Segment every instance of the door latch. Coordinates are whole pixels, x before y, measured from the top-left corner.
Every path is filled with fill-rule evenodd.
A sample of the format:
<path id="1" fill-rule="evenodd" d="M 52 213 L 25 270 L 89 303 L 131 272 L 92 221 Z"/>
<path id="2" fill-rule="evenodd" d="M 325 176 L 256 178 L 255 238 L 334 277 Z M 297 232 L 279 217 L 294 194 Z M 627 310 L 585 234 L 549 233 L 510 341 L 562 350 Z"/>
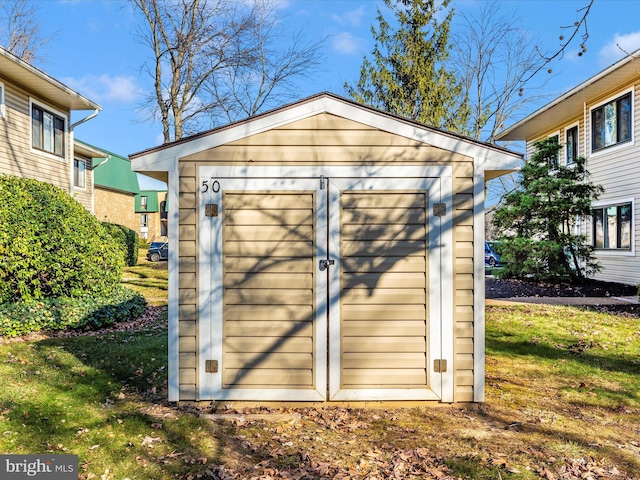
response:
<path id="1" fill-rule="evenodd" d="M 335 264 L 335 260 L 331 259 L 323 259 L 319 261 L 319 265 L 320 271 L 324 271 L 325 270 L 330 266 Z"/>

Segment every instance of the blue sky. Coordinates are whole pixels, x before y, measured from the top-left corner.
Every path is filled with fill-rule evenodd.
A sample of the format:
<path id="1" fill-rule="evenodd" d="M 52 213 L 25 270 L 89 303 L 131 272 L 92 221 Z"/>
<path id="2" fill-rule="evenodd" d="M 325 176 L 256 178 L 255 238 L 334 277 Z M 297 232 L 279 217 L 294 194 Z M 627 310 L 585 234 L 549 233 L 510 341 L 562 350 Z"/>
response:
<path id="1" fill-rule="evenodd" d="M 97 117 L 76 128 L 76 138 L 125 156 L 160 144 L 162 140 L 159 123 L 142 122 L 136 109 L 142 94 L 152 87 L 151 79 L 140 69 L 147 57 L 147 49 L 135 39 L 138 17 L 126 0 L 32 0 L 38 11 L 44 34 L 54 36 L 50 42 L 41 52 L 42 59 L 36 66 L 101 105 L 103 109 Z M 311 79 L 299 84 L 300 99 L 323 90 L 343 95 L 344 82 L 356 83 L 363 57 L 372 49 L 371 25 L 376 23 L 376 7 L 384 5 L 381 0 L 282 0 L 280 11 L 284 18 L 283 28 L 303 28 L 311 41 L 326 38 L 323 65 Z M 605 68 L 624 55 L 615 45 L 620 42 L 629 52 L 640 48 L 640 0 L 595 0 L 588 21 L 588 52 L 581 57 L 577 56 L 578 44 L 574 45 L 562 59 L 552 64 L 553 74 L 546 88 L 549 94 L 561 94 Z M 498 0 L 503 13 L 514 12 L 520 20 L 520 24 L 543 49 L 552 49 L 558 45 L 560 35 L 567 33 L 560 27 L 573 24 L 580 16 L 579 9 L 588 4 L 588 0 Z M 475 14 L 484 0 L 452 0 L 450 5 L 460 12 Z M 87 113 L 74 115 L 74 121 Z"/>

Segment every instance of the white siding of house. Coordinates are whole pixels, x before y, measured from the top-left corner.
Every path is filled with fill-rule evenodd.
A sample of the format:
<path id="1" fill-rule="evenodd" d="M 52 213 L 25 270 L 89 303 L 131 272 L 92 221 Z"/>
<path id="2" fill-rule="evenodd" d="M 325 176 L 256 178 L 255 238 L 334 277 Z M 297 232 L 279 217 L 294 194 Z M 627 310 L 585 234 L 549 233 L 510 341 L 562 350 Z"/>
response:
<path id="1" fill-rule="evenodd" d="M 633 202 L 633 234 L 631 250 L 621 250 L 597 251 L 596 256 L 603 270 L 593 277 L 599 280 L 632 284 L 640 284 L 640 81 L 633 87 L 633 136 L 632 141 L 619 147 L 610 148 L 592 155 L 591 150 L 591 111 L 592 107 L 622 95 L 630 89 L 629 85 L 623 86 L 606 96 L 588 102 L 580 119 L 579 138 L 580 155 L 587 158 L 587 169 L 590 174 L 590 180 L 595 184 L 601 185 L 605 190 L 595 205 L 599 206 Z M 551 126 L 548 131 L 534 139 L 527 141 L 526 158 L 531 158 L 535 150 L 532 145 L 537 141 L 560 129 L 564 139 L 564 128 L 576 122 L 576 117 L 562 124 Z M 582 225 L 582 232 L 591 239 L 592 234 L 591 219 L 586 219 Z"/>

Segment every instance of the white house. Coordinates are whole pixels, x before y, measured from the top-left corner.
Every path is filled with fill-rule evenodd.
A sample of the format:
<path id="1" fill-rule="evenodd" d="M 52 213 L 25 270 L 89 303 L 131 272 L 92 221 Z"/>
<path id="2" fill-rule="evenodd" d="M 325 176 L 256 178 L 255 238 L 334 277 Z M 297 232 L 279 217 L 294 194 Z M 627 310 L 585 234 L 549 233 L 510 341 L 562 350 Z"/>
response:
<path id="1" fill-rule="evenodd" d="M 566 164 L 571 164 L 577 156 L 585 157 L 591 182 L 604 186 L 605 192 L 593 206 L 593 214 L 591 218 L 580 220 L 578 227 L 581 233 L 587 235 L 596 248 L 596 256 L 603 269 L 595 278 L 600 280 L 640 285 L 640 143 L 640 49 L 609 67 L 497 135 L 496 140 L 503 141 L 526 140 L 527 157 L 532 153 L 534 142 L 549 137 L 556 136 L 564 146 L 560 160 Z"/>

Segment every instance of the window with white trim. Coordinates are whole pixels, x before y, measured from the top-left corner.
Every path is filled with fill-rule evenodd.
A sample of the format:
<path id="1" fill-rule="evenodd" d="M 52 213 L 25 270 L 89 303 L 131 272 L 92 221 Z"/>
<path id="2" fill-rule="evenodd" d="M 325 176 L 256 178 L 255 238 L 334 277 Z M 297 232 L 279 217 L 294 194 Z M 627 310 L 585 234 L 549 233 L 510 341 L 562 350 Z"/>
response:
<path id="1" fill-rule="evenodd" d="M 578 127 L 578 124 L 570 127 L 565 130 L 565 164 L 568 165 L 574 164 L 579 155 Z"/>
<path id="2" fill-rule="evenodd" d="M 48 110 L 34 103 L 31 108 L 32 147 L 63 158 L 65 154 L 65 144 L 66 118 L 58 114 Z"/>
<path id="3" fill-rule="evenodd" d="M 631 231 L 632 203 L 623 203 L 621 204 L 599 207 L 593 209 L 593 244 L 596 249 L 624 249 L 629 250 L 631 247 Z"/>
<path id="4" fill-rule="evenodd" d="M 549 166 L 550 170 L 557 170 L 557 169 L 559 165 L 559 152 L 553 157 L 549 158 Z M 550 135 L 547 137 L 551 140 L 555 140 L 555 142 L 559 144 L 560 140 L 560 135 L 561 134 L 557 133 L 556 134 Z"/>
<path id="5" fill-rule="evenodd" d="M 632 134 L 632 101 L 631 92 L 628 93 L 601 105 L 591 110 L 591 147 L 594 152 L 622 143 L 630 141 Z"/>
<path id="6" fill-rule="evenodd" d="M 148 227 L 148 214 L 141 214 L 141 227 L 144 228 Z"/>
<path id="7" fill-rule="evenodd" d="M 74 187 L 81 188 L 86 188 L 86 164 L 84 160 L 78 159 L 74 159 Z"/>

